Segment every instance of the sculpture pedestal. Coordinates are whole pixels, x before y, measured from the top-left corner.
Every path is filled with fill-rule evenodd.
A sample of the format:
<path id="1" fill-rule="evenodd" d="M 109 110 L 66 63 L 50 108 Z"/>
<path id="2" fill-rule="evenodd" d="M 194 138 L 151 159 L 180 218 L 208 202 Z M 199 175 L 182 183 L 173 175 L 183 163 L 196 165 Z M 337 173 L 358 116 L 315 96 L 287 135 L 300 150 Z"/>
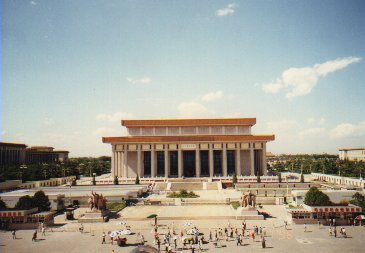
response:
<path id="1" fill-rule="evenodd" d="M 86 211 L 86 212 L 83 217 L 79 218 L 78 221 L 80 223 L 89 223 L 104 222 L 104 217 L 109 214 L 110 211 L 108 210 L 100 211 L 102 210 L 92 210 L 90 211 Z"/>
<path id="2" fill-rule="evenodd" d="M 237 219 L 240 220 L 245 220 L 243 219 L 250 220 L 264 220 L 264 216 L 258 213 L 256 207 L 248 206 L 246 207 L 241 207 L 237 208 L 236 213 L 237 211 Z"/>

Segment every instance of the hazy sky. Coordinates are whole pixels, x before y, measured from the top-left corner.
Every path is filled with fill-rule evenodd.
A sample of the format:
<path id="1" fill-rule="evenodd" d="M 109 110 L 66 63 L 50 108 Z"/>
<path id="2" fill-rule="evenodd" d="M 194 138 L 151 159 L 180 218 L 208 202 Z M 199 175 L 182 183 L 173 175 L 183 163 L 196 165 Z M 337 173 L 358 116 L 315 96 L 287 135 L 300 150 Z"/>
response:
<path id="1" fill-rule="evenodd" d="M 253 133 L 276 133 L 276 140 L 268 145 L 268 151 L 275 153 L 336 153 L 339 147 L 365 147 L 365 1 L 336 0 L 320 1 L 210 1 L 90 1 L 3 0 L 1 4 L 2 18 L 1 141 L 25 143 L 29 145 L 48 145 L 71 151 L 70 156 L 111 155 L 110 146 L 102 143 L 101 136 L 120 136 L 126 134 L 120 123 L 121 119 L 131 119 L 198 117 L 208 118 L 231 117 L 257 117 L 257 125 L 253 127 Z"/>

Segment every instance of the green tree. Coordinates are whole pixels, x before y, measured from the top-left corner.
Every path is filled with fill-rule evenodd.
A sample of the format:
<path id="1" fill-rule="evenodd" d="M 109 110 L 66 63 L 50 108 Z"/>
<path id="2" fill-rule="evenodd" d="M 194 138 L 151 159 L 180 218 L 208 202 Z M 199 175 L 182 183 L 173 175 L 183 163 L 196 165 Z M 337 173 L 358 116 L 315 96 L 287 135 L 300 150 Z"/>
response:
<path id="1" fill-rule="evenodd" d="M 28 210 L 33 208 L 36 207 L 32 197 L 31 197 L 28 195 L 20 197 L 16 205 L 15 204 L 15 209 L 20 210 Z"/>
<path id="2" fill-rule="evenodd" d="M 115 176 L 114 179 L 114 185 L 118 185 L 119 183 L 119 181 L 118 176 Z"/>
<path id="3" fill-rule="evenodd" d="M 235 184 L 237 183 L 237 176 L 235 172 L 233 175 L 232 181 L 234 185 Z"/>
<path id="4" fill-rule="evenodd" d="M 317 188 L 318 187 L 311 187 L 307 193 L 306 193 L 304 201 L 304 204 L 311 206 L 329 206 L 333 205 L 328 196 Z"/>
<path id="5" fill-rule="evenodd" d="M 301 174 L 300 181 L 302 183 L 304 183 L 304 174 Z"/>
<path id="6" fill-rule="evenodd" d="M 5 203 L 0 197 L 0 210 L 6 210 L 7 208 Z"/>
<path id="7" fill-rule="evenodd" d="M 140 183 L 139 176 L 137 175 L 135 180 L 135 184 L 139 185 Z"/>
<path id="8" fill-rule="evenodd" d="M 33 197 L 33 201 L 36 207 L 38 207 L 38 210 L 41 211 L 48 211 L 50 210 L 50 206 L 51 204 L 47 195 L 41 190 L 35 193 Z"/>
<path id="9" fill-rule="evenodd" d="M 365 197 L 361 194 L 358 192 L 356 193 L 352 196 L 352 200 L 350 200 L 350 203 L 355 205 L 361 207 L 363 211 L 362 212 L 364 215 L 365 211 Z"/>

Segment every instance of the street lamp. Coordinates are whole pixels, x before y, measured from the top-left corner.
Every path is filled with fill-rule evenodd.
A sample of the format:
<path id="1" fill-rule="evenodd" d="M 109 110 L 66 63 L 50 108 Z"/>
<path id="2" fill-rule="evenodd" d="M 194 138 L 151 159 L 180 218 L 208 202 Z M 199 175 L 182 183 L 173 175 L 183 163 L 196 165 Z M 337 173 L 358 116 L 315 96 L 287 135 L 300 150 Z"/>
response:
<path id="1" fill-rule="evenodd" d="M 23 183 L 23 180 L 24 170 L 27 169 L 27 166 L 24 164 L 20 166 L 21 171 L 20 172 L 21 176 L 20 174 L 20 178 L 22 181 Z"/>
<path id="2" fill-rule="evenodd" d="M 45 180 L 47 176 L 47 169 L 46 168 L 48 164 L 46 163 L 42 163 L 43 168 L 44 167 L 43 171 L 44 175 Z"/>

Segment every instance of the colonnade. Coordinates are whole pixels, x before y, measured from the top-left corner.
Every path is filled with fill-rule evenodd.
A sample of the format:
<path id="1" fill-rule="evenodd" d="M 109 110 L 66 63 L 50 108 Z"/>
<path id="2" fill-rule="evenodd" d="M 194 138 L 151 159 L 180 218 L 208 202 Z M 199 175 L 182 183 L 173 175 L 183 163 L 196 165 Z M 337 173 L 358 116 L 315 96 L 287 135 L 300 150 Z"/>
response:
<path id="1" fill-rule="evenodd" d="M 144 177 L 181 177 L 193 174 L 193 177 L 202 177 L 229 176 L 234 172 L 238 175 L 257 175 L 258 172 L 262 175 L 267 175 L 266 160 L 266 143 L 221 143 L 187 144 L 112 144 L 112 177 L 117 176 L 123 178 L 133 177 L 137 176 Z M 190 154 L 195 160 L 195 171 L 184 171 L 186 158 Z M 230 159 L 231 163 L 226 163 Z M 207 166 L 201 167 L 206 163 Z M 230 158 L 228 159 L 228 154 L 229 152 Z M 192 169 L 191 163 L 189 169 Z M 163 166 L 163 172 L 160 170 Z M 235 161 L 233 166 L 232 161 Z M 205 153 L 200 151 L 206 151 Z M 206 157 L 208 161 L 205 161 Z"/>

